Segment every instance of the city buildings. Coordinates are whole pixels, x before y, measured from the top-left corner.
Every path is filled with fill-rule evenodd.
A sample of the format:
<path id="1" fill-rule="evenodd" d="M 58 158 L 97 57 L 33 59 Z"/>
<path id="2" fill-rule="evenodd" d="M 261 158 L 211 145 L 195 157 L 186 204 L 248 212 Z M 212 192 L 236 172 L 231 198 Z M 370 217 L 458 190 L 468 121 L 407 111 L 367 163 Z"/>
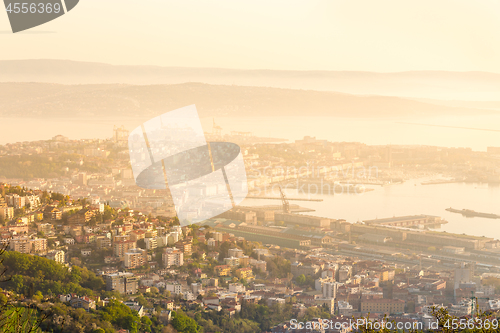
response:
<path id="1" fill-rule="evenodd" d="M 65 262 L 65 255 L 64 251 L 60 250 L 52 250 L 47 253 L 46 258 L 53 260 L 61 264 L 64 264 Z"/>
<path id="2" fill-rule="evenodd" d="M 393 299 L 386 299 L 380 298 L 382 299 L 369 299 L 361 301 L 361 313 L 372 313 L 393 314 L 404 313 L 405 301 L 401 300 Z"/>
<path id="3" fill-rule="evenodd" d="M 131 240 L 126 240 L 122 241 L 115 241 L 113 244 L 113 251 L 114 255 L 122 259 L 124 255 L 128 250 L 136 248 L 136 242 Z"/>
<path id="4" fill-rule="evenodd" d="M 124 266 L 129 269 L 133 269 L 145 265 L 147 262 L 147 251 L 142 249 L 134 248 L 129 250 L 124 254 Z"/>
<path id="5" fill-rule="evenodd" d="M 125 273 L 120 272 L 106 275 L 104 277 L 106 284 L 106 291 L 117 291 L 123 294 L 136 294 L 138 289 L 138 285 L 139 283 L 138 279 L 134 274 L 130 273 Z"/>
<path id="6" fill-rule="evenodd" d="M 176 248 L 165 248 L 162 255 L 162 259 L 165 267 L 178 266 L 182 266 L 184 263 L 184 256 L 183 252 Z"/>

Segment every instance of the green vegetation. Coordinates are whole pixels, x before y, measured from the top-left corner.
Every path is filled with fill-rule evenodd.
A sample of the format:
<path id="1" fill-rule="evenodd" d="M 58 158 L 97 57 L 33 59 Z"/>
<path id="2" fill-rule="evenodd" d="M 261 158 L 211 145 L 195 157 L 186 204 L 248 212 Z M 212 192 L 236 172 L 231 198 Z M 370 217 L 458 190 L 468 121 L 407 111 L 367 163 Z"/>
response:
<path id="1" fill-rule="evenodd" d="M 4 283 L 18 294 L 33 295 L 34 292 L 39 291 L 45 295 L 55 295 L 71 293 L 90 296 L 94 295 L 96 291 L 103 291 L 105 288 L 104 280 L 85 268 L 81 268 L 77 266 L 73 266 L 71 271 L 66 267 L 46 258 L 15 252 L 5 252 L 3 264 L 11 275 L 11 280 Z"/>
<path id="2" fill-rule="evenodd" d="M 40 332 L 41 330 L 39 326 L 40 324 L 40 312 L 36 309 L 31 308 L 27 307 L 23 307 L 12 305 L 7 305 L 4 307 L 0 307 L 2 313 L 0 316 L 0 331 L 4 333 L 31 333 Z"/>
<path id="3" fill-rule="evenodd" d="M 110 301 L 108 305 L 101 310 L 101 318 L 105 321 L 109 322 L 116 326 L 121 327 L 130 331 L 130 333 L 137 333 L 139 329 L 142 324 L 140 319 L 136 312 L 135 313 L 127 306 L 117 301 Z M 146 326 L 150 330 L 149 326 L 145 325 Z"/>
<path id="4" fill-rule="evenodd" d="M 268 270 L 271 277 L 283 278 L 287 278 L 291 276 L 290 272 L 291 270 L 291 262 L 279 256 L 276 256 L 275 258 L 267 260 L 267 270 Z"/>
<path id="5" fill-rule="evenodd" d="M 174 311 L 172 322 L 171 323 L 174 328 L 180 333 L 196 333 L 201 332 L 200 328 L 195 320 L 187 316 L 180 312 L 175 313 Z"/>

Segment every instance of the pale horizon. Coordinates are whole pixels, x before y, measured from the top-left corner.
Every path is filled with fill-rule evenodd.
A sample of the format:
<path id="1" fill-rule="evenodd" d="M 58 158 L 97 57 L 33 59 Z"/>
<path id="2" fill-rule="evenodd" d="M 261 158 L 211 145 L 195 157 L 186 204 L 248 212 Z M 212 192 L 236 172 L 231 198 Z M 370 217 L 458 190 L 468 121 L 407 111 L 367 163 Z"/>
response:
<path id="1" fill-rule="evenodd" d="M 134 63 L 126 64 L 120 64 L 101 61 L 92 61 L 78 60 L 66 58 L 21 58 L 17 59 L 0 59 L 0 61 L 63 61 L 79 63 L 84 63 L 122 67 L 151 67 L 168 68 L 191 69 L 206 69 L 240 71 L 264 71 L 287 72 L 312 72 L 310 73 L 319 72 L 353 72 L 381 74 L 390 74 L 420 72 L 469 73 L 473 73 L 500 74 L 500 71 L 496 72 L 479 70 L 445 70 L 431 69 L 409 70 L 385 71 L 359 70 L 345 70 L 341 69 L 337 70 L 333 69 L 296 69 L 290 68 L 282 69 L 260 68 L 243 68 L 221 67 L 184 66 L 155 65 L 133 64 Z"/>
<path id="2" fill-rule="evenodd" d="M 77 9 L 58 19 L 23 33 L 12 34 L 6 13 L 0 14 L 0 41 L 4 47 L 0 60 L 36 58 L 47 59 L 70 59 L 76 61 L 97 62 L 118 65 L 144 65 L 170 67 L 289 70 L 312 71 L 317 70 L 340 71 L 397 72 L 406 71 L 475 71 L 500 73 L 500 38 L 496 33 L 500 25 L 494 14 L 500 11 L 500 4 L 489 1 L 470 2 L 462 1 L 444 1 L 437 3 L 430 1 L 404 3 L 394 0 L 383 0 L 376 2 L 366 0 L 350 1 L 255 1 L 244 3 L 225 0 L 201 2 L 150 1 L 146 4 L 127 1 L 107 1 L 87 0 L 81 2 Z"/>

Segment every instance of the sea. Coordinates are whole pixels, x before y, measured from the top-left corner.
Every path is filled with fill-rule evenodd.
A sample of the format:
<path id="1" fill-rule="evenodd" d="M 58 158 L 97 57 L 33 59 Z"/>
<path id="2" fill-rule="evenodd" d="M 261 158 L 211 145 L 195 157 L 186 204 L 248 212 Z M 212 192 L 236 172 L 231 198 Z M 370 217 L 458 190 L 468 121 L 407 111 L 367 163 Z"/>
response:
<path id="1" fill-rule="evenodd" d="M 427 215 L 438 216 L 448 222 L 440 226 L 436 231 L 490 237 L 500 240 L 500 219 L 492 219 L 476 217 L 472 218 L 467 218 L 459 214 L 446 211 L 446 208 L 465 209 L 471 209 L 480 212 L 500 214 L 500 185 L 494 185 L 471 183 L 452 183 L 425 185 L 421 184 L 432 179 L 430 178 L 411 179 L 403 183 L 384 186 L 365 186 L 374 190 L 361 193 L 343 193 L 332 195 L 316 195 L 298 194 L 289 189 L 286 193 L 289 198 L 321 199 L 324 201 L 289 201 L 294 204 L 316 210 L 305 214 L 316 216 L 345 220 L 352 223 L 379 218 L 389 218 L 397 216 L 420 215 Z M 281 205 L 281 200 L 246 199 L 242 204 L 250 206 L 273 205 Z M 279 197 L 279 193 L 275 193 L 274 197 Z"/>
<path id="2" fill-rule="evenodd" d="M 360 142 L 372 145 L 426 145 L 446 147 L 467 147 L 477 151 L 486 151 L 487 147 L 493 146 L 500 147 L 500 114 L 487 116 L 378 118 L 294 117 L 201 118 L 201 122 L 205 132 L 211 132 L 214 120 L 226 134 L 232 131 L 252 132 L 254 136 L 282 138 L 292 142 L 305 136 L 311 136 L 321 139 L 338 142 Z M 500 238 L 500 219 L 468 218 L 444 210 L 450 207 L 458 209 L 472 209 L 480 212 L 500 214 L 500 186 L 484 184 L 458 183 L 422 185 L 427 179 L 414 179 L 403 183 L 386 186 L 372 186 L 373 190 L 362 194 L 318 195 L 322 202 L 292 202 L 316 210 L 310 214 L 355 222 L 370 219 L 423 214 L 439 216 L 449 222 L 438 230 L 445 232 Z M 95 117 L 82 119 L 57 119 L 1 118 L 0 144 L 28 141 L 46 140 L 60 134 L 72 139 L 111 138 L 114 126 L 123 126 L 131 131 L 148 119 L 136 118 L 112 119 Z M 248 199 L 243 204 L 252 205 L 277 204 L 280 201 Z"/>

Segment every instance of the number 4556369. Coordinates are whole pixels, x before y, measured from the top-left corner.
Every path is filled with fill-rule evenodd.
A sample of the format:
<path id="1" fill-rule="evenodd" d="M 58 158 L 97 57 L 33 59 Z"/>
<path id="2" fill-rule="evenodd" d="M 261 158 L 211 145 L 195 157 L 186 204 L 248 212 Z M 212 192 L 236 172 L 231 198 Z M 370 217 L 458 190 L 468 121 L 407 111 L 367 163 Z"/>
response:
<path id="1" fill-rule="evenodd" d="M 48 14 L 55 13 L 60 13 L 62 9 L 60 3 L 51 4 L 53 3 L 9 3 L 6 9 L 8 13 L 17 13 L 15 14 L 21 13 L 26 14 L 30 13 L 33 14 L 37 13 L 41 14 L 44 13 Z"/>

